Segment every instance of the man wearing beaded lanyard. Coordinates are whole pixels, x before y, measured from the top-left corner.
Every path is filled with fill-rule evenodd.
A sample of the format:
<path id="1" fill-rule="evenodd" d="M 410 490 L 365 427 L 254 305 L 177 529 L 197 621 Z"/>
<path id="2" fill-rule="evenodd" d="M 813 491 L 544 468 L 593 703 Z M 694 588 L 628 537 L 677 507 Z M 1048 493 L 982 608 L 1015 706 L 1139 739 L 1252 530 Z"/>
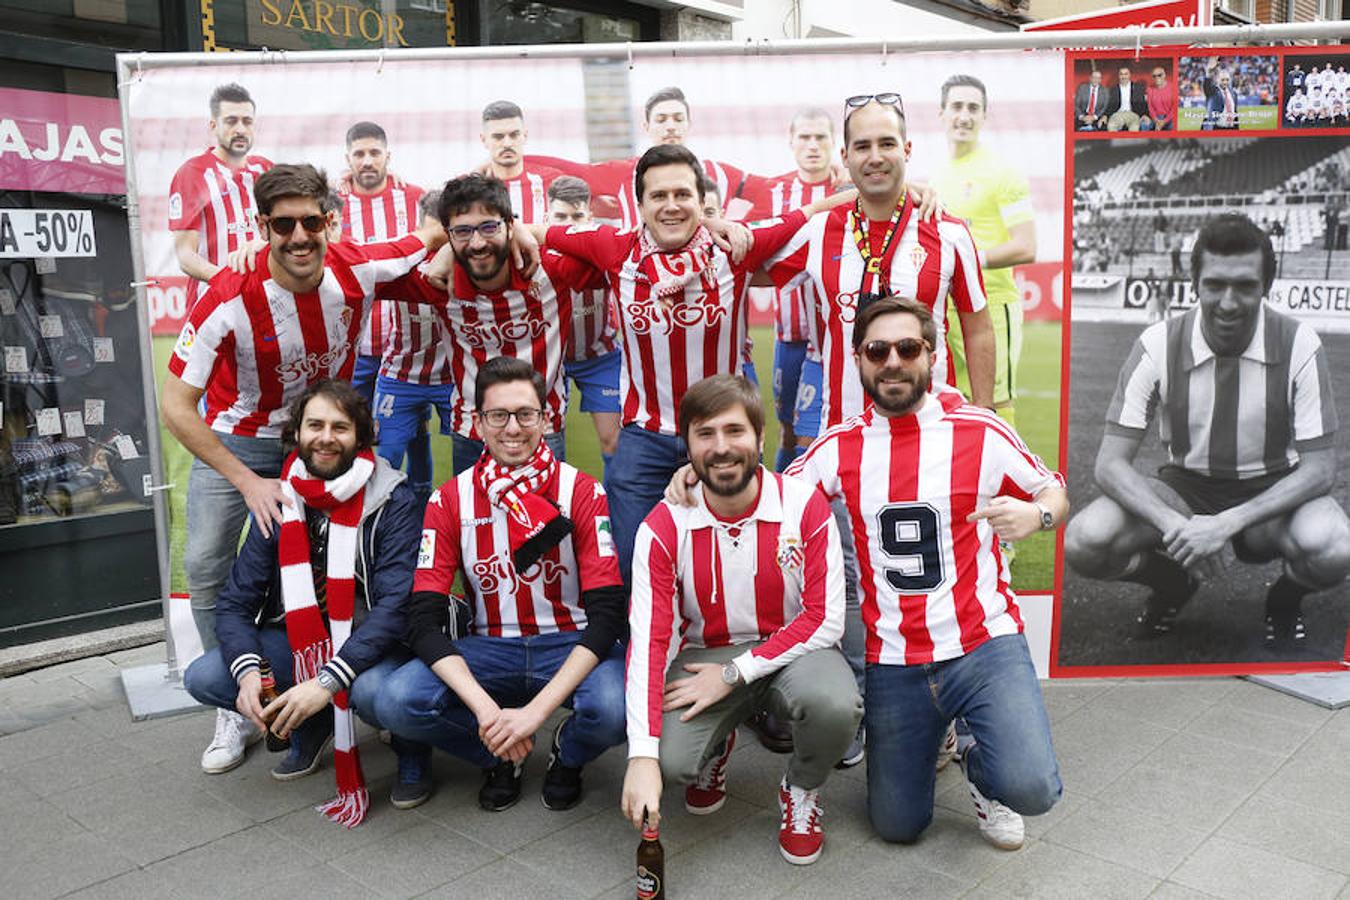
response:
<path id="1" fill-rule="evenodd" d="M 858 313 L 877 297 L 891 295 L 918 300 L 932 311 L 938 338 L 932 360 L 934 391 L 956 391 L 948 383 L 945 341 L 947 301 L 950 297 L 961 324 L 971 386 L 970 402 L 993 408 L 994 339 L 974 242 L 964 222 L 946 214 L 921 222 L 905 192 L 905 170 L 911 147 L 907 139 L 903 101 L 897 92 L 849 97 L 845 103 L 843 161 L 859 194 L 856 203 L 816 214 L 765 266 L 777 288 L 809 283 L 813 288 L 810 307 L 823 364 L 822 425 L 828 429 L 868 408 L 852 352 L 853 323 Z M 863 629 L 856 596 L 856 554 L 847 540 L 849 528 L 842 527 L 848 596 L 844 649 L 861 687 L 863 674 Z M 842 762 L 850 766 L 862 760 L 861 734 Z M 836 503 L 836 514 L 843 522 L 843 510 Z"/>

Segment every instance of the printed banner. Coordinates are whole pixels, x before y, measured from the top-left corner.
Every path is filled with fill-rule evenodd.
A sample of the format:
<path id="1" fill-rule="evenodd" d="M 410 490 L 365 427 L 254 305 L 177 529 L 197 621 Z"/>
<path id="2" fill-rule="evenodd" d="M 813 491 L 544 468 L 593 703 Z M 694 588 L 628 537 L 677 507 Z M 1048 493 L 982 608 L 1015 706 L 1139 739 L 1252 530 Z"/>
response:
<path id="1" fill-rule="evenodd" d="M 1250 47 L 1243 51 L 1187 51 L 1144 57 L 1078 52 L 1067 63 L 1073 134 L 1070 151 L 1071 341 L 1067 382 L 1067 476 L 1074 509 L 1064 533 L 1063 574 L 1050 649 L 1053 675 L 1209 674 L 1340 669 L 1346 656 L 1350 608 L 1350 490 L 1334 475 L 1350 466 L 1350 286 L 1344 215 L 1350 191 L 1350 131 L 1344 127 L 1345 54 Z"/>
<path id="2" fill-rule="evenodd" d="M 6 88 L 0 88 L 0 189 L 52 192 L 122 194 L 125 190 L 123 139 L 118 101 L 110 99 Z"/>

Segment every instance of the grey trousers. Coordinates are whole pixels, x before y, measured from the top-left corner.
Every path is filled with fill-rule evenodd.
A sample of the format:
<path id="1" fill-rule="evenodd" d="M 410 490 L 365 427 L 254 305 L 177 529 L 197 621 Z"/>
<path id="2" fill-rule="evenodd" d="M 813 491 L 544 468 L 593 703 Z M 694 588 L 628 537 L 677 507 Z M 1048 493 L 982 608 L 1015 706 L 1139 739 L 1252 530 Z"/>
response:
<path id="1" fill-rule="evenodd" d="M 765 710 L 792 727 L 794 750 L 787 768 L 787 783 L 811 791 L 824 783 L 834 764 L 843 756 L 855 734 L 863 712 L 862 700 L 847 662 L 839 651 L 833 648 L 806 653 L 772 675 L 735 687 L 730 695 L 687 722 L 679 721 L 684 709 L 668 711 L 663 717 L 659 759 L 664 783 L 686 784 L 695 780 L 702 765 L 740 723 L 758 711 Z M 667 682 L 690 675 L 683 668 L 687 663 L 726 663 L 747 650 L 748 644 L 717 648 L 691 648 L 677 654 L 667 674 Z"/>

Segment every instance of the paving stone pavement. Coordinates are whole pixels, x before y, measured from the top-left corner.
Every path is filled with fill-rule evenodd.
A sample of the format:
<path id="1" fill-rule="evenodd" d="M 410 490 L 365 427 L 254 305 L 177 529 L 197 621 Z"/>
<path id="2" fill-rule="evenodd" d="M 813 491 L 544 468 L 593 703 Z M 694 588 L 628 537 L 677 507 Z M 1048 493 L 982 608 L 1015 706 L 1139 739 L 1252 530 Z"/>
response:
<path id="1" fill-rule="evenodd" d="M 1075 680 L 1042 683 L 1066 789 L 1062 802 L 1046 816 L 1027 820 L 1027 846 L 1008 854 L 981 841 L 958 768 L 939 775 L 934 823 L 915 846 L 889 846 L 874 837 L 865 818 L 865 768 L 834 774 L 822 791 L 827 850 L 815 866 L 791 867 L 776 852 L 776 785 L 784 760 L 743 739 L 730 763 L 728 804 L 713 817 L 690 817 L 670 792 L 662 831 L 670 897 L 1007 898 L 1350 898 L 1350 708 L 1333 713 L 1237 678 L 1155 680 Z M 550 813 L 537 801 L 547 751 L 538 748 L 527 766 L 524 800 L 503 814 L 482 813 L 475 804 L 479 773 L 438 753 L 435 798 L 416 810 L 398 811 L 387 805 L 394 755 L 367 731 L 361 745 L 374 805 L 364 825 L 346 832 L 311 810 L 333 792 L 331 765 L 296 783 L 278 784 L 267 775 L 274 759 L 257 746 L 243 766 L 219 777 L 201 774 L 197 760 L 211 734 L 213 713 L 205 710 L 148 722 L 132 722 L 120 687 L 119 668 L 163 661 L 163 644 L 73 662 L 0 680 L 0 896 L 9 898 L 228 898 L 248 894 L 289 898 L 632 898 L 635 835 L 616 810 L 625 758 L 614 749 L 586 769 L 584 802 L 570 812 Z"/>

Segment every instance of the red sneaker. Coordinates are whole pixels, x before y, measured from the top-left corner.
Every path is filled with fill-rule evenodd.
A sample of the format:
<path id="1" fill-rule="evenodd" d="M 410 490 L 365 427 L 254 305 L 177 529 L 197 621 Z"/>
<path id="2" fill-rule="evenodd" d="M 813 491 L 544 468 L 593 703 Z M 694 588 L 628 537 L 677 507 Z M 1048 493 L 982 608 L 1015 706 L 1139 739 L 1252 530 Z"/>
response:
<path id="1" fill-rule="evenodd" d="M 721 753 L 710 758 L 701 768 L 695 781 L 685 788 L 685 806 L 690 813 L 696 815 L 706 815 L 718 811 L 723 805 L 726 798 L 726 767 L 736 741 L 736 732 L 734 729 L 726 739 Z"/>
<path id="2" fill-rule="evenodd" d="M 821 807 L 817 790 L 806 790 L 793 786 L 789 786 L 784 778 L 779 785 L 779 803 L 782 814 L 779 836 L 780 851 L 787 862 L 798 865 L 805 865 L 815 862 L 820 856 L 823 846 L 823 834 L 820 827 Z"/>

